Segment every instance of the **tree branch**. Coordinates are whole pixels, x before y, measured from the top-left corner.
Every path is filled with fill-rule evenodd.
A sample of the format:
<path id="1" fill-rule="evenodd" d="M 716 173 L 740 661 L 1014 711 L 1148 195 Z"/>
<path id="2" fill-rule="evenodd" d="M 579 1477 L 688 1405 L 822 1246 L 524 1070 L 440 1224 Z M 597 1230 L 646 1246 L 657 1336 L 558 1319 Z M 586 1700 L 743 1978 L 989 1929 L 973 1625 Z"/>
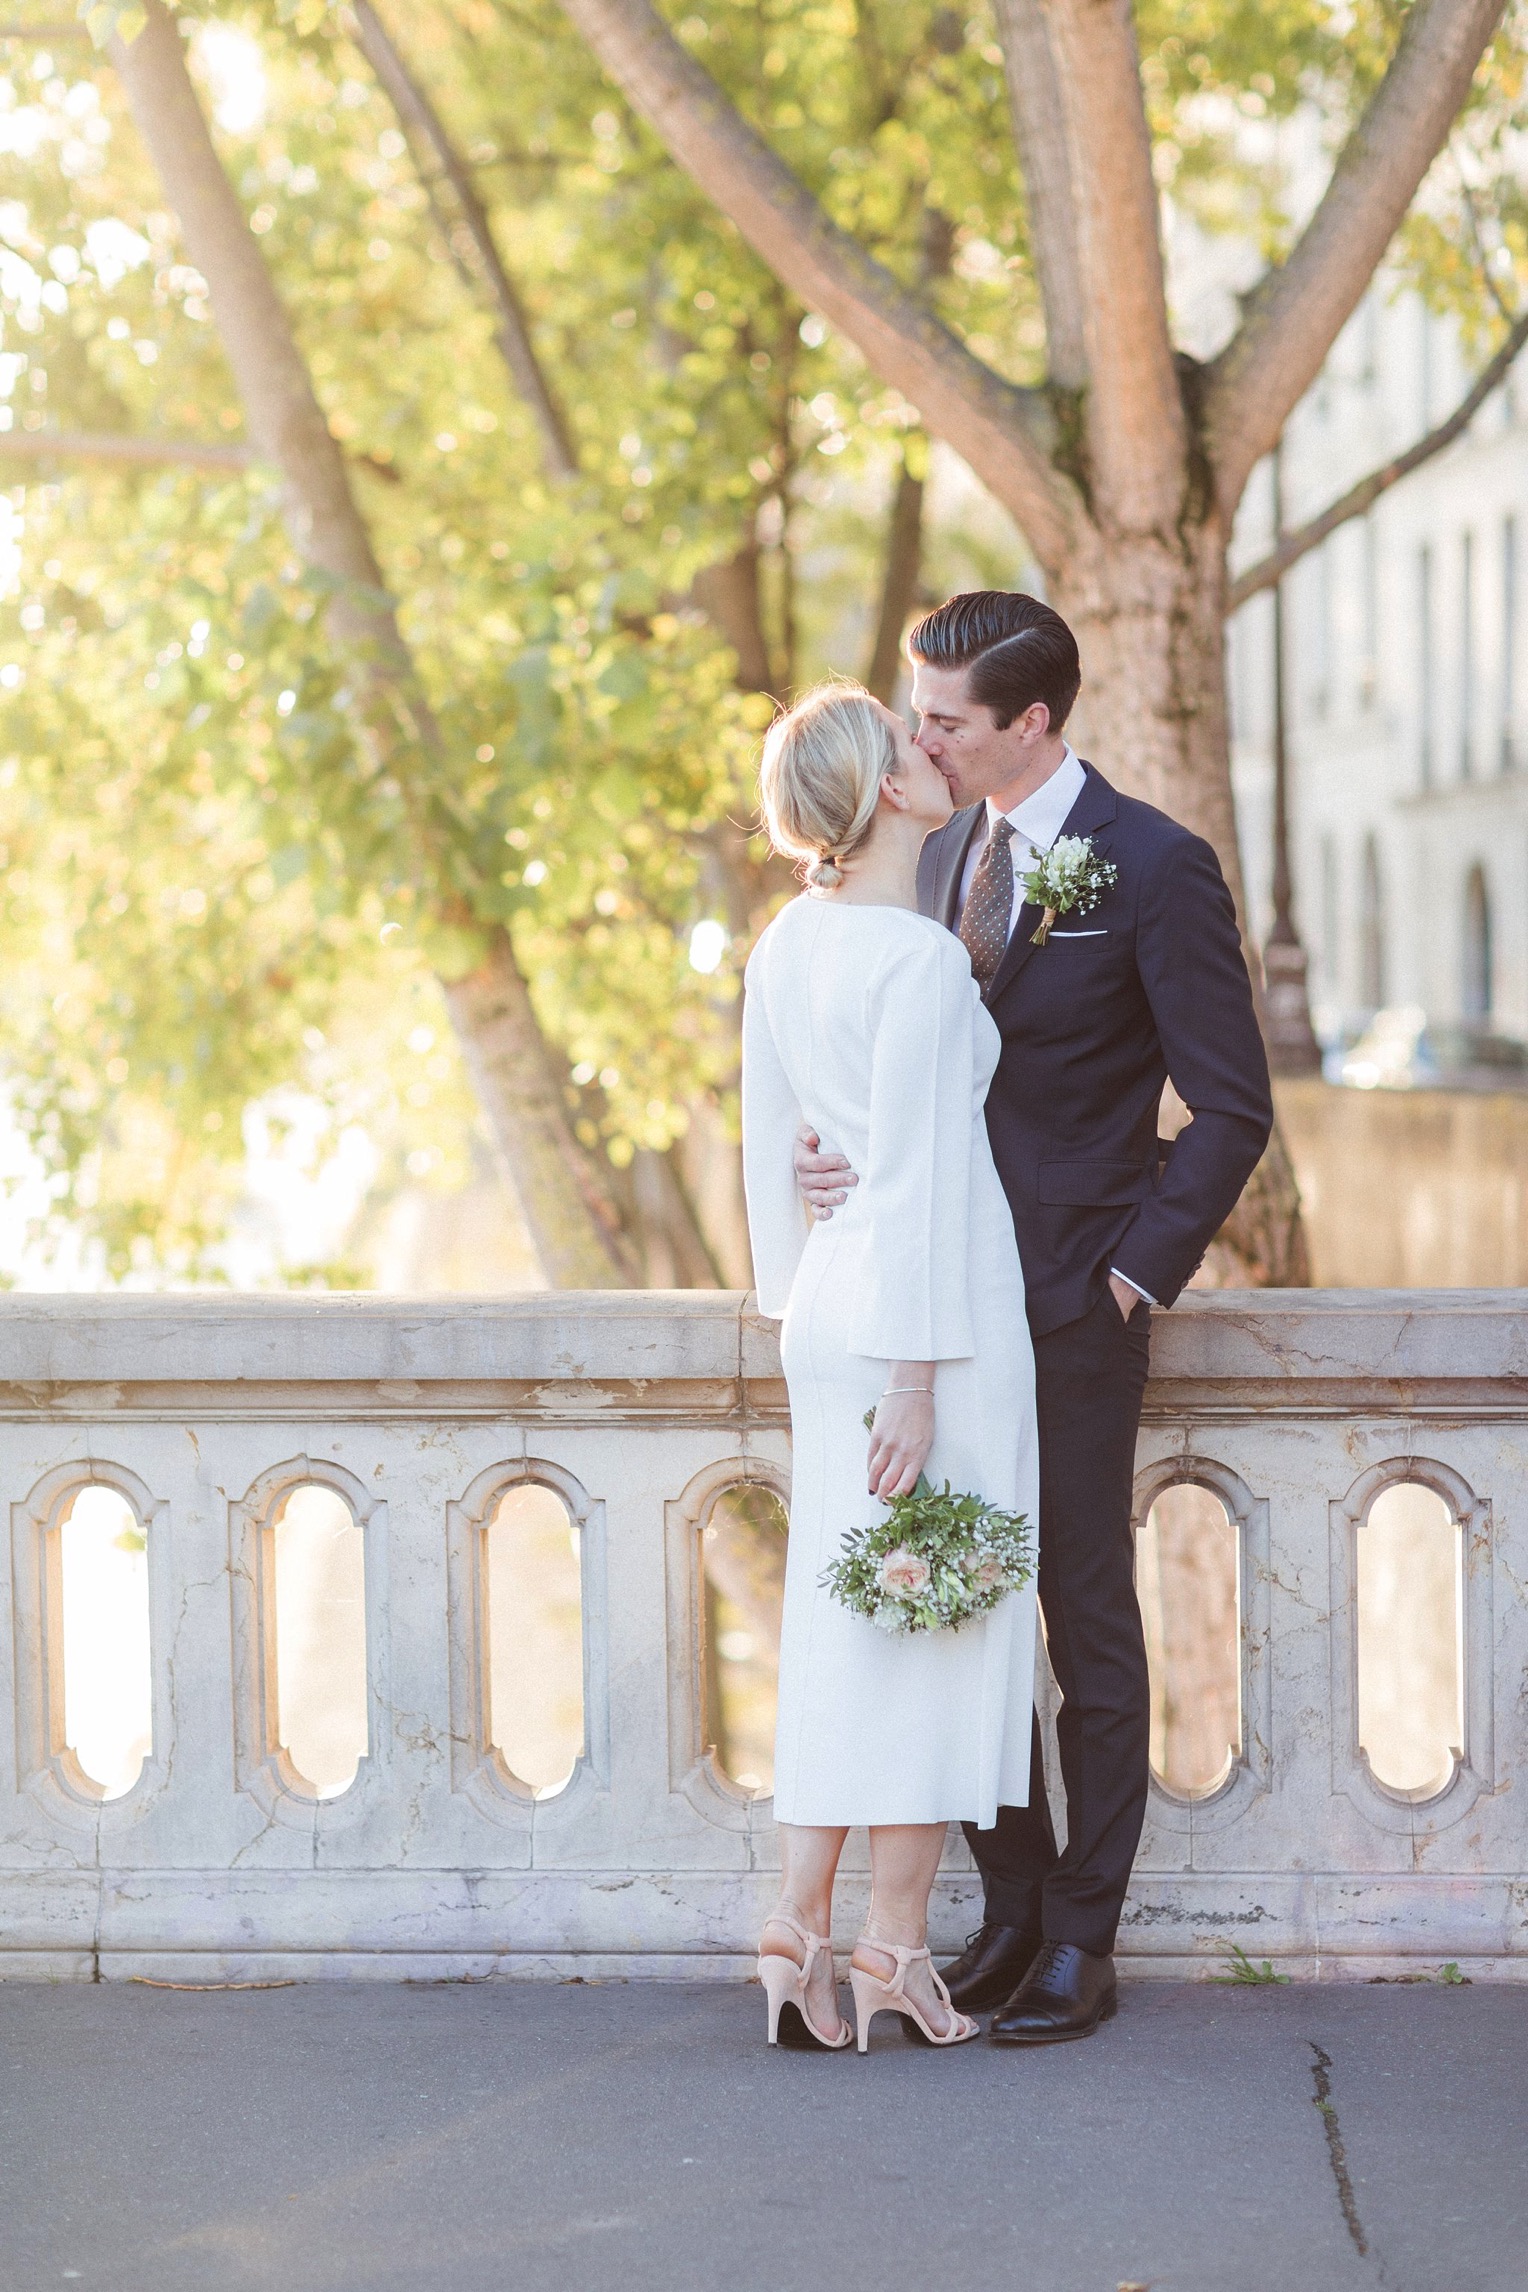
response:
<path id="1" fill-rule="evenodd" d="M 1314 519 L 1286 535 L 1276 550 L 1238 576 L 1229 586 L 1226 611 L 1233 612 L 1252 597 L 1276 585 L 1295 564 L 1343 524 L 1364 513 L 1385 492 L 1450 445 L 1465 430 L 1482 404 L 1500 383 L 1528 339 L 1528 315 L 1519 316 L 1503 343 L 1453 413 L 1409 448 L 1365 477 Z"/>
<path id="2" fill-rule="evenodd" d="M 562 410 L 536 354 L 521 301 L 500 256 L 485 207 L 472 180 L 472 172 L 456 149 L 436 109 L 412 73 L 370 0 L 351 0 L 358 44 L 393 104 L 406 131 L 428 143 L 457 200 L 494 305 L 498 346 L 517 388 L 534 417 L 548 474 L 559 479 L 576 474 L 577 461 Z"/>
<path id="3" fill-rule="evenodd" d="M 245 470 L 259 459 L 250 446 L 233 442 L 201 442 L 185 439 L 41 430 L 0 433 L 0 457 L 31 459 L 58 458 L 114 461 L 140 465 L 177 464 L 216 470 Z"/>
<path id="4" fill-rule="evenodd" d="M 1042 394 L 1021 390 L 992 372 L 883 266 L 829 219 L 818 202 L 746 121 L 645 0 L 561 0 L 566 13 L 636 110 L 649 122 L 674 157 L 792 291 L 857 345 L 874 372 L 917 406 L 930 430 L 947 440 L 1020 523 L 1042 562 L 1058 563 L 1069 539 L 1074 497 L 1048 461 L 1051 415 Z"/>
<path id="5" fill-rule="evenodd" d="M 1187 426 L 1168 322 L 1159 215 L 1130 0 L 1041 0 L 1065 110 L 1071 167 L 1080 301 L 1087 374 L 1083 421 L 1097 513 L 1103 525 L 1137 532 L 1172 528 L 1182 511 L 1186 468 Z"/>
<path id="6" fill-rule="evenodd" d="M 1068 390 L 1083 387 L 1087 373 L 1085 331 L 1073 201 L 1072 167 L 1067 145 L 1062 89 L 1041 0 L 993 0 L 996 25 L 1004 57 L 1014 133 L 1026 188 L 1030 243 L 1045 314 L 1049 379 Z"/>
<path id="7" fill-rule="evenodd" d="M 1225 516 L 1230 516 L 1256 463 L 1271 449 L 1291 411 L 1315 378 L 1342 327 L 1355 309 L 1448 133 L 1503 12 L 1503 0 L 1413 0 L 1388 70 L 1346 142 L 1321 202 L 1287 261 L 1265 276 L 1248 300 L 1242 324 L 1206 375 L 1206 434 Z"/>
<path id="8" fill-rule="evenodd" d="M 190 258 L 208 280 L 210 299 L 255 446 L 286 478 L 305 553 L 342 586 L 330 614 L 342 636 L 365 636 L 396 660 L 404 652 L 367 530 L 352 500 L 342 452 L 331 432 L 270 273 L 217 154 L 188 74 L 179 28 L 160 0 L 147 0 L 147 22 L 129 45 L 113 34 L 108 50 L 169 200 L 178 214 Z"/>

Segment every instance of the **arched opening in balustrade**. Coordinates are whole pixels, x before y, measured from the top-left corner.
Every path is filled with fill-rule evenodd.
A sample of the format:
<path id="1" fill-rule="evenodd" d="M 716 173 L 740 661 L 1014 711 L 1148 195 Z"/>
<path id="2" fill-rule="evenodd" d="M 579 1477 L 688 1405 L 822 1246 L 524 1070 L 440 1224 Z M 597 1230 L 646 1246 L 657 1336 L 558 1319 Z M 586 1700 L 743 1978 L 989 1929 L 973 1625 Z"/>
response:
<path id="1" fill-rule="evenodd" d="M 708 1506 L 701 1531 L 704 1644 L 705 1730 L 721 1771 L 743 1789 L 762 1795 L 773 1790 L 779 1652 L 788 1520 L 780 1495 L 766 1483 L 746 1482 L 723 1489 Z"/>
<path id="2" fill-rule="evenodd" d="M 558 1494 L 546 1485 L 525 1480 L 506 1490 L 483 1529 L 482 1574 L 487 1740 L 515 1780 L 543 1798 L 565 1787 L 586 1745 L 581 1529 Z"/>
<path id="3" fill-rule="evenodd" d="M 1450 1783 L 1464 1740 L 1463 1613 L 1463 1533 L 1451 1505 L 1433 1488 L 1413 1480 L 1397 1480 L 1376 1495 L 1356 1529 L 1357 1684 L 1358 1740 L 1376 1780 L 1389 1790 L 1421 1800 L 1436 1795 Z"/>
<path id="4" fill-rule="evenodd" d="M 1199 1483 L 1182 1480 L 1159 1490 L 1137 1535 L 1136 1573 L 1151 1682 L 1151 1767 L 1159 1783 L 1178 1798 L 1195 1799 L 1213 1795 L 1226 1783 L 1242 1752 L 1243 1728 L 1240 1640 L 1241 1590 L 1241 1534 L 1219 1493 Z"/>
<path id="5" fill-rule="evenodd" d="M 58 1602 L 60 1625 L 56 1647 L 62 1666 L 61 1738 L 52 1748 L 71 1755 L 77 1784 L 106 1801 L 120 1798 L 133 1788 L 153 1747 L 152 1681 L 147 1534 L 131 1504 L 117 1488 L 92 1483 L 76 1490 L 52 1533 L 51 1576 Z"/>
<path id="6" fill-rule="evenodd" d="M 300 1482 L 283 1495 L 271 1527 L 277 1740 L 286 1758 L 291 1783 L 321 1800 L 337 1797 L 350 1787 L 369 1748 L 365 1538 L 363 1528 L 338 1490 L 319 1482 Z"/>

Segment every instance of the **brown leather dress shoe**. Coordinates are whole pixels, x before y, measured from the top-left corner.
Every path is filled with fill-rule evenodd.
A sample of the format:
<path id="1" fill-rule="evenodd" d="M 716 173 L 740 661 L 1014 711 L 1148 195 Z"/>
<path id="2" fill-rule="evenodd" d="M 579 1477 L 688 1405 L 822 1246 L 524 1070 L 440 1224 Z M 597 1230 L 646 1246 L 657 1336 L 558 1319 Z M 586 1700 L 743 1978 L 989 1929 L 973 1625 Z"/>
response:
<path id="1" fill-rule="evenodd" d="M 1087 2036 L 1117 2011 L 1117 1990 L 1112 1956 L 1092 1954 L 1073 1944 L 1046 1942 L 1041 1946 L 1025 1978 L 989 2025 L 989 2036 L 998 2043 L 1029 2045 L 1064 2041 Z"/>
<path id="2" fill-rule="evenodd" d="M 940 1972 L 956 2009 L 970 2014 L 1003 2004 L 1022 1981 L 1042 1945 L 1041 1937 L 1017 1927 L 988 1922 L 968 1937 L 965 1951 Z"/>

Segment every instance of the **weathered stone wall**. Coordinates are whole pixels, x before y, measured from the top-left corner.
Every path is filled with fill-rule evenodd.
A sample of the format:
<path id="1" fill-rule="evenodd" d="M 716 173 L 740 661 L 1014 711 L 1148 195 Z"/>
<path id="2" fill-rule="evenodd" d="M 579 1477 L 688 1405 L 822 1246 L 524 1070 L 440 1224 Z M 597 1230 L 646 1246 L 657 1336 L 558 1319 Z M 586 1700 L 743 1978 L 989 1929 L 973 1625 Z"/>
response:
<path id="1" fill-rule="evenodd" d="M 1303 1201 L 1314 1279 L 1323 1286 L 1360 1288 L 1501 1286 L 1528 1283 L 1528 1092 L 1359 1091 L 1299 1079 L 1275 1084 L 1280 1121 L 1295 1164 Z"/>
<path id="2" fill-rule="evenodd" d="M 0 1699 L 0 1973 L 59 1978 L 739 1973 L 772 1890 L 770 1805 L 730 1784 L 704 1746 L 702 1542 L 711 1507 L 739 1482 L 784 1486 L 789 1447 L 774 1332 L 736 1294 L 561 1295 L 500 1300 L 13 1298 L 0 1301 L 0 1475 L 12 1506 L 11 1565 L 0 1576 L 14 1692 Z M 1457 1962 L 1475 1975 L 1528 1973 L 1528 1828 L 1514 1781 L 1528 1769 L 1527 1331 L 1512 1293 L 1230 1293 L 1189 1299 L 1155 1323 L 1139 1506 L 1185 1479 L 1217 1496 L 1237 1528 L 1241 1745 L 1219 1787 L 1198 1799 L 1157 1788 L 1121 1943 L 1136 1971 L 1216 1970 L 1228 1940 L 1291 1971 L 1361 1976 Z M 1433 1488 L 1462 1526 L 1462 1737 L 1440 1790 L 1412 1796 L 1379 1783 L 1358 1746 L 1357 1524 L 1397 1479 Z M 566 1789 L 537 1799 L 512 1776 L 488 1738 L 484 1534 L 505 1491 L 530 1479 L 556 1492 L 576 1527 L 583 1592 L 586 1748 Z M 366 1757 L 348 1791 L 315 1798 L 276 1739 L 271 1546 L 287 1494 L 313 1484 L 343 1496 L 365 1542 Z M 147 1540 L 154 1746 L 133 1789 L 103 1802 L 65 1744 L 58 1525 L 84 1485 L 119 1489 Z M 939 1883 L 937 1938 L 954 1944 L 976 1920 L 976 1889 L 958 1844 Z M 846 1936 L 863 1910 L 863 1840 L 853 1838 L 841 1915 Z"/>

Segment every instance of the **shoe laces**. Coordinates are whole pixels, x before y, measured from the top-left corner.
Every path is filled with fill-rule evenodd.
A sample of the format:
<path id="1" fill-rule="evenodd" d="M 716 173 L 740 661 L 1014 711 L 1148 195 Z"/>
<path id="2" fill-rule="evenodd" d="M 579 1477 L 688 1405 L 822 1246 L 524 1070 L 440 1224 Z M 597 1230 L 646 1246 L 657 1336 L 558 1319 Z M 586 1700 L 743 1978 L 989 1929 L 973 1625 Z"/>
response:
<path id="1" fill-rule="evenodd" d="M 1026 1987 L 1046 1992 L 1053 1987 L 1062 1962 L 1062 1954 L 1070 1945 L 1052 1942 L 1043 1942 L 1026 1979 Z"/>

